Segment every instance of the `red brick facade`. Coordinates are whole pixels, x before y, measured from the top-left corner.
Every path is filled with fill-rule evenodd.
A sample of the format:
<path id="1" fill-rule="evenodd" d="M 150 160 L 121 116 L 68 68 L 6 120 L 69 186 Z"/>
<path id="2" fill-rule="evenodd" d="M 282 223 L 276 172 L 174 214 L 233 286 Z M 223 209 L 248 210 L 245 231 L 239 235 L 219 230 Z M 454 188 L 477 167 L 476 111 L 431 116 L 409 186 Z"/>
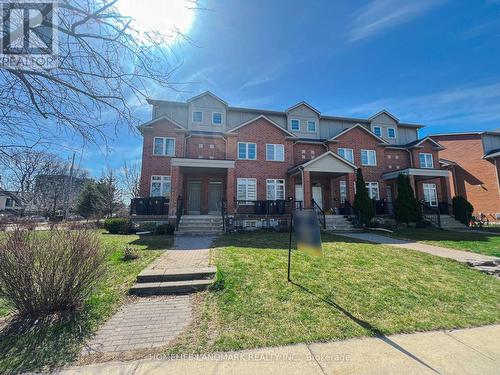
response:
<path id="1" fill-rule="evenodd" d="M 496 214 L 500 212 L 500 199 L 498 173 L 498 161 L 495 167 L 495 160 L 482 159 L 484 154 L 481 134 L 451 134 L 449 135 L 435 136 L 431 137 L 447 148 L 440 152 L 440 157 L 456 163 L 456 166 L 449 167 L 452 172 L 453 178 L 451 179 L 453 195 L 463 196 L 471 202 L 474 207 L 474 214 L 478 215 L 481 213 L 485 214 L 490 221 L 495 220 Z"/>

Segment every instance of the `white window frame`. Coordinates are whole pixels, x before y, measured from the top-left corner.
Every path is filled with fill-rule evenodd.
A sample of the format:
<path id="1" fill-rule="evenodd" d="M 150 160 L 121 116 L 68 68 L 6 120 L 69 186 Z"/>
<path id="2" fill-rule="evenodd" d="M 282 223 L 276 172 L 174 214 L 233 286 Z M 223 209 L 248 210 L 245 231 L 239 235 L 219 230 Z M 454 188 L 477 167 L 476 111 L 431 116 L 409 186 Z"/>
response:
<path id="1" fill-rule="evenodd" d="M 153 140 L 153 155 L 156 156 L 175 156 L 176 143 L 176 139 L 172 137 L 154 137 Z M 155 149 L 156 139 L 162 139 L 163 141 L 162 153 L 159 154 L 155 153 Z M 172 146 L 173 151 L 171 154 L 167 154 L 167 140 L 172 140 L 173 142 L 173 148 Z"/>
<path id="2" fill-rule="evenodd" d="M 374 126 L 373 128 L 373 132 L 376 136 L 381 137 L 382 135 L 382 127 L 378 126 Z M 379 131 L 379 133 L 378 135 L 376 129 L 380 130 Z"/>
<path id="3" fill-rule="evenodd" d="M 165 197 L 169 198 L 170 197 L 171 189 L 171 176 L 169 175 L 153 175 L 151 176 L 150 185 L 150 197 Z M 153 195 L 153 183 L 157 183 L 159 182 L 160 184 L 160 195 Z M 164 188 L 164 184 L 168 184 L 168 191 L 165 192 L 165 195 L 163 195 Z"/>
<path id="4" fill-rule="evenodd" d="M 424 201 L 428 203 L 429 205 L 433 207 L 437 207 L 439 205 L 438 202 L 439 201 L 438 197 L 436 184 L 432 183 L 423 183 L 423 185 Z M 429 194 L 430 191 L 433 191 L 435 199 L 435 202 L 431 201 L 431 198 Z"/>
<path id="5" fill-rule="evenodd" d="M 430 169 L 434 168 L 433 160 L 433 156 L 432 153 L 419 153 L 419 162 L 420 168 L 426 169 Z M 430 157 L 430 165 L 429 167 L 428 161 L 428 157 Z M 422 163 L 422 155 L 424 158 L 424 163 Z"/>
<path id="6" fill-rule="evenodd" d="M 295 119 L 295 118 L 290 120 L 290 129 L 293 131 L 300 131 L 300 119 Z M 296 121 L 297 121 L 298 125 L 298 127 L 296 130 L 293 126 L 293 122 Z"/>
<path id="7" fill-rule="evenodd" d="M 392 127 L 389 127 L 386 129 L 387 133 L 387 138 L 392 139 L 396 139 L 397 137 L 397 135 L 396 128 Z M 392 137 L 390 134 L 390 130 L 393 130 L 394 131 L 394 135 Z"/>
<path id="8" fill-rule="evenodd" d="M 371 199 L 380 200 L 380 194 L 379 183 L 377 182 L 365 182 L 366 189 L 368 190 L 368 194 L 370 198 Z M 376 189 L 376 197 L 372 197 L 374 189 L 375 187 Z"/>
<path id="9" fill-rule="evenodd" d="M 221 112 L 212 112 L 212 125 L 221 126 L 222 126 L 223 122 L 223 113 Z M 220 115 L 220 123 L 217 123 L 214 121 L 214 117 L 216 114 Z"/>
<path id="10" fill-rule="evenodd" d="M 337 151 L 338 155 L 345 159 L 346 160 L 351 161 L 349 162 L 354 163 L 354 150 L 350 148 L 338 148 Z M 346 157 L 346 153 L 348 150 L 351 156 L 351 159 L 350 159 Z M 344 155 L 341 154 L 341 150 L 343 150 Z"/>
<path id="11" fill-rule="evenodd" d="M 316 133 L 317 131 L 317 122 L 314 120 L 307 120 L 307 129 L 306 129 L 308 133 Z M 314 124 L 314 131 L 310 130 L 309 126 L 310 124 Z"/>
<path id="12" fill-rule="evenodd" d="M 339 195 L 340 203 L 343 204 L 347 201 L 348 194 L 347 189 L 347 181 L 343 180 L 340 180 L 339 183 Z"/>
<path id="13" fill-rule="evenodd" d="M 276 161 L 283 162 L 285 159 L 285 152 L 284 145 L 282 144 L 266 144 L 266 160 L 269 161 Z M 276 152 L 277 146 L 280 146 L 282 150 L 282 157 L 281 159 L 277 159 L 276 157 L 277 153 Z M 268 152 L 268 147 L 269 147 L 272 146 L 273 148 L 273 158 L 270 158 Z"/>
<path id="14" fill-rule="evenodd" d="M 243 201 L 245 202 L 241 204 L 251 204 L 250 202 L 256 201 L 257 199 L 257 190 L 258 188 L 257 183 L 257 179 L 255 178 L 237 178 L 236 191 L 237 200 L 239 201 Z M 255 186 L 254 192 L 255 190 L 254 197 L 249 196 L 250 191 L 248 182 L 253 182 L 251 183 Z M 243 198 L 240 194 L 240 185 L 244 185 L 245 187 L 244 197 Z"/>
<path id="15" fill-rule="evenodd" d="M 361 165 L 366 166 L 377 166 L 377 157 L 376 150 L 374 150 L 362 149 L 360 153 L 361 159 Z M 366 157 L 367 161 L 365 164 L 363 161 L 363 153 L 366 152 L 367 158 Z M 374 158 L 374 163 L 370 163 L 370 159 L 369 155 L 372 154 L 373 154 Z"/>
<path id="16" fill-rule="evenodd" d="M 203 111 L 193 111 L 192 114 L 192 122 L 198 124 L 204 123 L 203 122 Z M 200 113 L 201 115 L 200 121 L 195 121 L 195 113 Z"/>
<path id="17" fill-rule="evenodd" d="M 252 142 L 238 142 L 237 145 L 237 152 L 238 160 L 257 160 L 257 144 Z M 249 148 L 248 146 L 252 144 L 255 145 L 255 158 L 249 158 Z M 245 148 L 245 157 L 243 158 L 240 157 L 240 153 L 239 152 L 240 148 L 240 144 L 242 144 L 246 145 Z"/>
<path id="18" fill-rule="evenodd" d="M 285 180 L 283 179 L 266 179 L 266 199 L 268 200 L 285 200 L 286 198 L 286 187 Z M 282 198 L 278 198 L 278 187 L 279 187 L 282 186 L 283 188 L 283 196 Z M 271 199 L 270 194 L 270 193 L 273 189 L 274 191 L 274 199 Z"/>

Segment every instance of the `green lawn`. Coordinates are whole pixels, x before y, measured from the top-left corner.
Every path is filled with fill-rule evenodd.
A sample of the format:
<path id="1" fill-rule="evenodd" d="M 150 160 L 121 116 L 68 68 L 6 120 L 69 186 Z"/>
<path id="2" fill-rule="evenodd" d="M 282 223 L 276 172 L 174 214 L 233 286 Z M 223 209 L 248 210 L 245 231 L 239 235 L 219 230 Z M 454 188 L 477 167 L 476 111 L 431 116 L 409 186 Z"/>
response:
<path id="1" fill-rule="evenodd" d="M 472 233 L 456 232 L 433 228 L 409 228 L 399 230 L 389 235 L 399 238 L 416 240 L 417 241 L 434 245 L 450 248 L 470 251 L 478 253 L 500 257 L 500 236 L 498 235 L 484 233 Z"/>
<path id="2" fill-rule="evenodd" d="M 78 356 L 84 340 L 112 315 L 124 301 L 128 293 L 128 289 L 133 283 L 138 273 L 162 252 L 157 250 L 169 248 L 173 240 L 171 236 L 149 236 L 101 234 L 101 242 L 108 254 L 108 268 L 105 280 L 100 284 L 79 315 L 67 320 L 36 326 L 31 325 L 25 329 L 17 327 L 11 330 L 7 327 L 0 332 L 0 373 L 36 372 L 45 369 L 52 369 L 72 361 Z M 136 248 L 140 258 L 130 261 L 125 261 L 121 259 L 123 248 L 128 245 Z M 0 300 L 0 314 L 4 315 L 8 314 L 8 308 Z"/>
<path id="3" fill-rule="evenodd" d="M 413 251 L 373 244 L 350 242 L 344 238 L 323 234 L 324 257 L 311 257 L 295 251 L 292 258 L 292 285 L 286 282 L 288 234 L 270 233 L 225 235 L 218 242 L 219 248 L 213 251 L 212 258 L 218 269 L 218 280 L 211 291 L 205 292 L 199 303 L 195 322 L 183 336 L 167 349 L 168 353 L 198 353 L 233 350 L 307 342 L 338 340 L 354 337 L 483 325 L 500 322 L 500 282 L 495 278 L 476 271 L 456 262 Z"/>

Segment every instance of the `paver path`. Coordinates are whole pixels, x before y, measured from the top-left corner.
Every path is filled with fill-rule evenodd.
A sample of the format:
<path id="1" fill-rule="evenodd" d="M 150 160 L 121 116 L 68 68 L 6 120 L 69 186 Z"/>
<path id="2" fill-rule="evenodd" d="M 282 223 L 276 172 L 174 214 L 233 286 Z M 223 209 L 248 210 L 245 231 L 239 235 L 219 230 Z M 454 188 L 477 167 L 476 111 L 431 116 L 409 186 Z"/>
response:
<path id="1" fill-rule="evenodd" d="M 347 233 L 339 233 L 339 235 L 361 240 L 369 242 L 410 249 L 431 254 L 437 256 L 452 259 L 464 263 L 468 261 L 481 261 L 494 260 L 499 258 L 491 256 L 465 251 L 452 249 L 431 245 L 420 243 L 413 241 L 403 240 L 381 235 L 370 233 L 360 233 L 351 232 Z"/>
<path id="2" fill-rule="evenodd" d="M 145 298 L 137 298 L 126 304 L 111 318 L 102 327 L 84 349 L 82 354 L 109 353 L 115 353 L 133 350 L 146 349 L 163 346 L 172 340 L 188 326 L 192 319 L 192 298 L 189 294 L 182 296 L 161 296 Z M 146 268 L 155 269 L 170 269 L 207 267 L 209 263 L 209 248 L 214 239 L 214 236 L 176 236 L 173 249 L 166 251 L 150 265 Z"/>
<path id="3" fill-rule="evenodd" d="M 115 362 L 72 368 L 63 371 L 62 375 L 113 374 L 191 374 L 285 374 L 290 375 L 323 374 L 476 374 L 484 375 L 500 373 L 500 325 L 494 325 L 467 329 L 393 335 L 385 337 L 353 339 L 336 342 L 294 345 L 226 353 L 216 353 L 211 355 L 168 357 L 155 356 L 147 360 L 124 362 Z"/>

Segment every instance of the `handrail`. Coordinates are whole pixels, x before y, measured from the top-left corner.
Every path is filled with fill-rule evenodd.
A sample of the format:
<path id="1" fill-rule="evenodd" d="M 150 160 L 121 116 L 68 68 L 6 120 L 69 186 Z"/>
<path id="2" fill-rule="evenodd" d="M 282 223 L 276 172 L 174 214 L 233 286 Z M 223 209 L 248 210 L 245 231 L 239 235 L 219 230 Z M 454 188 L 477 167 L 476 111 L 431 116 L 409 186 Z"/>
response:
<path id="1" fill-rule="evenodd" d="M 322 221 L 323 230 L 324 229 L 326 229 L 326 219 L 324 210 L 320 207 L 314 199 L 314 198 L 312 198 L 312 204 L 314 209 L 315 207 L 319 210 L 322 215 L 323 220 Z"/>
<path id="2" fill-rule="evenodd" d="M 176 230 L 178 230 L 179 225 L 181 217 L 182 217 L 183 209 L 183 201 L 182 196 L 178 196 L 177 204 L 176 221 Z"/>
<path id="3" fill-rule="evenodd" d="M 226 230 L 226 216 L 227 202 L 223 197 L 221 200 L 221 212 L 223 227 L 223 232 L 227 231 Z"/>
<path id="4" fill-rule="evenodd" d="M 424 210 L 425 209 L 429 210 L 437 219 L 435 223 L 434 224 L 441 228 L 441 220 L 439 207 L 434 207 L 430 206 L 426 201 L 420 200 L 419 202 L 421 206 L 422 210 L 422 214 L 423 216 L 431 221 L 433 221 L 430 215 L 425 213 Z"/>

